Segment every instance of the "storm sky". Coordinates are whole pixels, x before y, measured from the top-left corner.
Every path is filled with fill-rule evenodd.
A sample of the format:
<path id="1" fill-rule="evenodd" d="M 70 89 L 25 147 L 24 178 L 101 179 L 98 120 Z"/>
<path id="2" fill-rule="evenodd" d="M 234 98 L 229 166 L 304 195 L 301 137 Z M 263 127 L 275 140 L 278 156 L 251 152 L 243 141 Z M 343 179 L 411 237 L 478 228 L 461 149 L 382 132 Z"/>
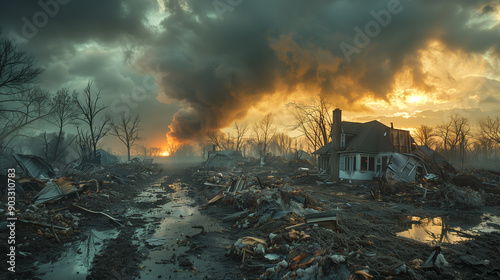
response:
<path id="1" fill-rule="evenodd" d="M 411 128 L 422 123 L 433 125 L 443 122 L 450 113 L 459 113 L 474 120 L 485 115 L 500 115 L 500 5 L 497 1 L 443 0 L 400 0 L 299 1 L 287 0 L 232 0 L 198 1 L 109 0 L 103 1 L 63 0 L 17 1 L 1 2 L 0 17 L 3 34 L 19 42 L 20 47 L 37 57 L 39 65 L 46 69 L 40 78 L 40 86 L 53 91 L 65 86 L 80 91 L 90 79 L 100 89 L 111 114 L 127 113 L 140 114 L 144 130 L 143 135 L 153 146 L 164 145 L 166 132 L 171 141 L 180 142 L 201 140 L 207 130 L 225 129 L 236 121 L 252 122 L 270 111 L 277 113 L 279 123 L 288 123 L 285 104 L 292 101 L 305 101 L 324 93 L 333 104 L 343 109 L 345 119 L 357 121 L 379 120 L 385 123 L 394 122 L 397 127 Z"/>

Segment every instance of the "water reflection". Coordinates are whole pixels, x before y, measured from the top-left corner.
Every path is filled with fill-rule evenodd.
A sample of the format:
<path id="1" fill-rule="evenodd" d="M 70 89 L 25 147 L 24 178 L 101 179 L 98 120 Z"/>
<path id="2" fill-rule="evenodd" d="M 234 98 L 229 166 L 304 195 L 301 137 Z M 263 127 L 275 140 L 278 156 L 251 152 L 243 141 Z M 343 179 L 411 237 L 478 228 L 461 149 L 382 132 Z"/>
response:
<path id="1" fill-rule="evenodd" d="M 428 243 L 456 243 L 469 240 L 470 238 L 474 237 L 474 233 L 467 231 L 467 232 L 458 227 L 452 227 L 443 221 L 441 217 L 427 218 L 423 218 L 414 216 L 406 217 L 407 230 L 397 233 L 398 236 L 412 239 Z"/>
<path id="2" fill-rule="evenodd" d="M 58 279 L 86 279 L 88 273 L 95 255 L 101 251 L 105 240 L 116 238 L 118 235 L 119 231 L 115 229 L 111 230 L 101 231 L 93 229 L 86 233 L 89 234 L 85 240 L 75 242 L 56 262 L 41 264 L 38 265 L 38 269 L 37 271 L 39 279 L 45 279 L 49 280 Z"/>

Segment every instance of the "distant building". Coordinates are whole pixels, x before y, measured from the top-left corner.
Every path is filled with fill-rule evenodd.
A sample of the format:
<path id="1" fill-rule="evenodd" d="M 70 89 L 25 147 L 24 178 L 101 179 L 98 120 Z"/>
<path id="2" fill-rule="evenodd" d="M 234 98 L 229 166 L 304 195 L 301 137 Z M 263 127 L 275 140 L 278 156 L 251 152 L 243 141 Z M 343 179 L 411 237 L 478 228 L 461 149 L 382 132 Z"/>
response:
<path id="1" fill-rule="evenodd" d="M 364 123 L 350 122 L 341 121 L 341 110 L 337 109 L 333 113 L 332 138 L 331 142 L 317 150 L 313 154 L 319 155 L 319 168 L 330 174 L 333 181 L 346 180 L 372 180 L 377 177 L 381 177 L 387 169 L 391 156 L 396 153 L 405 153 L 410 154 L 414 145 L 414 141 L 410 135 L 409 131 L 399 129 L 395 129 L 387 126 L 377 121 L 372 121 Z"/>
<path id="2" fill-rule="evenodd" d="M 296 151 L 286 154 L 285 157 L 286 158 L 290 160 L 302 159 L 306 159 L 308 160 L 312 159 L 312 158 L 311 154 L 306 151 L 300 149 Z"/>
<path id="3" fill-rule="evenodd" d="M 236 163 L 244 160 L 240 151 L 225 150 L 223 151 L 208 151 L 208 158 L 205 164 L 206 167 L 223 168 L 227 169 L 229 168 L 233 168 L 238 164 Z"/>
<path id="4" fill-rule="evenodd" d="M 102 165 L 110 165 L 118 163 L 119 161 L 118 157 L 102 149 L 98 149 L 97 151 L 96 149 L 96 155 L 94 156 L 93 152 L 89 152 L 89 158 L 88 162 L 97 164 Z"/>

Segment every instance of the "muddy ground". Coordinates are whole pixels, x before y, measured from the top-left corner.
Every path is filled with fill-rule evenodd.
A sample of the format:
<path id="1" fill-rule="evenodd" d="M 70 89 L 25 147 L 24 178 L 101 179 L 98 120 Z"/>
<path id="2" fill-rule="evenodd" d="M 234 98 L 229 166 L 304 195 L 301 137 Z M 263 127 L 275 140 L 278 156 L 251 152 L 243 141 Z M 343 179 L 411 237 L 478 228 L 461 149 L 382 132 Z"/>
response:
<path id="1" fill-rule="evenodd" d="M 268 242 L 268 252 L 284 256 L 287 268 L 279 268 L 279 260 L 271 261 L 259 256 L 243 263 L 240 267 L 247 279 L 500 279 L 500 202 L 495 195 L 488 193 L 474 193 L 484 201 L 489 201 L 485 206 L 465 210 L 466 206 L 441 195 L 440 190 L 423 195 L 419 193 L 373 195 L 373 185 L 333 184 L 317 184 L 318 177 L 294 173 L 281 173 L 271 169 L 252 173 L 262 178 L 272 177 L 267 183 L 263 180 L 263 189 L 274 190 L 273 183 L 278 178 L 285 178 L 286 183 L 276 186 L 290 193 L 307 194 L 311 201 L 311 207 L 319 207 L 321 211 L 336 212 L 337 228 L 333 231 L 314 226 L 297 230 L 310 236 L 304 239 Z M 239 228 L 251 218 L 241 218 L 228 225 L 239 237 L 250 236 L 270 240 L 270 234 L 281 234 L 287 236 L 291 232 L 269 221 L 264 224 L 251 224 L 250 228 Z M 233 213 L 242 209 L 230 199 L 208 206 L 204 213 L 221 218 L 227 215 L 227 209 L 233 207 Z M 421 267 L 437 248 L 445 259 L 445 264 L 432 265 L 428 268 Z M 326 258 L 320 258 L 328 255 L 344 256 L 346 261 L 336 266 L 325 264 Z M 197 189 L 209 198 L 217 193 L 217 187 L 202 186 Z M 319 269 L 314 270 L 312 264 L 318 264 Z M 343 268 L 349 269 L 345 274 L 340 273 Z M 291 244 L 294 249 L 282 248 Z M 270 263 L 275 265 L 269 269 Z M 297 218 L 292 224 L 298 223 Z M 239 201 L 245 201 L 240 197 Z"/>
<path id="2" fill-rule="evenodd" d="M 90 188 L 80 199 L 72 197 L 26 212 L 25 208 L 17 215 L 33 219 L 47 217 L 64 222 L 73 229 L 57 233 L 59 241 L 46 228 L 31 224 L 17 223 L 18 256 L 15 273 L 6 273 L 6 264 L 2 261 L 0 278 L 5 279 L 264 279 L 312 279 L 307 271 L 319 279 L 500 279 L 500 201 L 493 201 L 477 209 L 464 210 L 428 197 L 414 196 L 374 195 L 371 186 L 346 184 L 340 185 L 317 184 L 318 176 L 298 173 L 295 168 L 282 169 L 253 167 L 236 172 L 210 171 L 204 169 L 169 165 L 148 171 L 148 176 L 129 178 L 126 184 L 103 184 L 99 190 Z M 258 210 L 261 194 L 272 191 L 305 196 L 311 211 L 334 212 L 338 220 L 333 231 L 314 225 L 298 229 L 294 239 L 284 227 L 303 222 L 302 215 L 288 214 L 282 218 L 258 221 L 248 214 Z M 259 186 L 248 194 L 248 205 L 242 205 L 241 199 L 228 196 L 207 206 L 208 201 L 227 188 L 223 183 L 203 184 L 220 176 L 226 181 L 243 176 L 258 178 Z M 239 239 L 248 236 L 266 240 L 266 253 L 247 257 L 245 261 L 234 250 L 233 244 Z M 447 264 L 423 268 L 423 264 L 436 248 L 437 244 Z M 103 215 L 89 213 L 73 207 L 72 202 L 96 211 L 102 211 L 120 220 L 118 224 Z M 342 256 L 343 262 L 329 263 L 326 256 Z M 229 216 L 246 209 L 250 211 L 237 217 Z M 273 260 L 266 258 L 267 253 L 280 257 Z M 281 238 L 271 240 L 270 234 L 276 234 Z M 1 253 L 5 254 L 7 248 L 2 244 Z M 311 272 L 316 264 L 318 272 Z"/>
<path id="3" fill-rule="evenodd" d="M 166 167 L 160 166 L 145 178 L 133 178 L 125 184 L 102 184 L 98 193 L 96 188 L 91 187 L 78 198 L 74 196 L 64 198 L 59 201 L 41 206 L 36 209 L 23 206 L 18 213 L 18 218 L 22 219 L 56 224 L 53 218 L 61 216 L 72 229 L 67 231 L 57 231 L 58 242 L 46 227 L 31 224 L 17 223 L 16 234 L 18 254 L 15 273 L 6 272 L 8 267 L 2 261 L 0 279 L 159 279 L 182 279 L 196 277 L 211 279 L 236 279 L 239 272 L 236 268 L 237 264 L 227 260 L 224 256 L 226 249 L 233 241 L 233 234 L 216 225 L 216 221 L 208 222 L 202 214 L 197 211 L 199 201 L 205 199 L 191 189 L 191 169 Z M 102 215 L 89 213 L 72 206 L 73 203 L 95 211 L 101 211 L 121 221 L 117 223 Z M 7 243 L 2 243 L 0 250 L 2 254 L 7 254 Z M 161 235 L 158 245 L 147 241 Z M 7 232 L 1 232 L 2 240 L 6 240 Z M 138 170 L 127 170 L 133 175 Z M 204 230 L 200 235 L 202 229 L 195 226 L 203 226 Z M 83 176 L 88 180 L 92 176 Z M 115 175 L 117 170 L 111 170 Z"/>

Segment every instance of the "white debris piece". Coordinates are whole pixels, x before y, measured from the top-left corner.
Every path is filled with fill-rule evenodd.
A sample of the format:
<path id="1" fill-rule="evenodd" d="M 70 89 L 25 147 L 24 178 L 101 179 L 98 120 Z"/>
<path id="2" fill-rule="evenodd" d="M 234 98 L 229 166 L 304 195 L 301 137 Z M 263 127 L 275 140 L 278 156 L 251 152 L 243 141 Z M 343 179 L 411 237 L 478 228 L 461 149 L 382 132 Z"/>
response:
<path id="1" fill-rule="evenodd" d="M 435 263 L 436 266 L 440 268 L 444 267 L 448 267 L 450 266 L 449 264 L 444 257 L 444 255 L 440 253 L 436 258 Z"/>
<path id="2" fill-rule="evenodd" d="M 277 235 L 278 234 L 270 233 L 269 235 L 269 239 L 272 241 Z"/>

